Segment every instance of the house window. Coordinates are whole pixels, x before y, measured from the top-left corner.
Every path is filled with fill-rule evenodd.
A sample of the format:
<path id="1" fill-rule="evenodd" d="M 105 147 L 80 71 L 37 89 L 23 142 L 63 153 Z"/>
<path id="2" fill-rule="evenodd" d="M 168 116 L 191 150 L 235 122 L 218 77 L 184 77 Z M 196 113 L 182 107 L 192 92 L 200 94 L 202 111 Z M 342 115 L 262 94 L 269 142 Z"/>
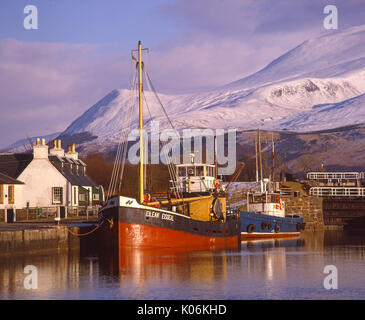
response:
<path id="1" fill-rule="evenodd" d="M 3 185 L 0 185 L 0 204 L 3 204 Z"/>
<path id="2" fill-rule="evenodd" d="M 8 188 L 8 203 L 10 204 L 14 204 L 14 185 L 9 185 Z"/>
<path id="3" fill-rule="evenodd" d="M 79 201 L 83 202 L 86 201 L 86 194 L 82 193 L 80 193 L 79 196 Z"/>
<path id="4" fill-rule="evenodd" d="M 94 193 L 93 196 L 93 200 L 95 201 L 99 201 L 99 193 Z"/>
<path id="5" fill-rule="evenodd" d="M 53 200 L 53 204 L 62 204 L 63 200 L 62 202 L 63 198 L 62 200 L 63 188 L 61 187 L 56 187 L 52 188 L 52 194 Z"/>

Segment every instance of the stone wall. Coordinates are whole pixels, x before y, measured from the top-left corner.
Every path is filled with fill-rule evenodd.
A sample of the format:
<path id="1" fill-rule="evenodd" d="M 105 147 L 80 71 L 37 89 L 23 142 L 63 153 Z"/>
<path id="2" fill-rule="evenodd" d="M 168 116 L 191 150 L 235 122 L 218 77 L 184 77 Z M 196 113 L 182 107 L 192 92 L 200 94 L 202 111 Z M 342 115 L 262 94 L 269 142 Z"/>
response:
<path id="1" fill-rule="evenodd" d="M 79 249 L 80 247 L 80 239 L 76 236 L 71 235 L 64 227 L 51 227 L 47 228 L 29 229 L 15 231 L 4 231 L 0 232 L 0 256 L 4 256 L 18 254 L 25 254 L 56 250 Z M 79 227 L 73 227 L 72 230 L 77 233 L 79 233 Z"/>
<path id="2" fill-rule="evenodd" d="M 304 195 L 306 196 L 301 196 L 297 197 L 291 196 L 283 198 L 286 204 L 286 214 L 296 213 L 300 214 L 303 218 L 304 222 L 306 222 L 306 230 L 324 230 L 323 217 L 323 199 L 321 198 L 308 196 Z"/>

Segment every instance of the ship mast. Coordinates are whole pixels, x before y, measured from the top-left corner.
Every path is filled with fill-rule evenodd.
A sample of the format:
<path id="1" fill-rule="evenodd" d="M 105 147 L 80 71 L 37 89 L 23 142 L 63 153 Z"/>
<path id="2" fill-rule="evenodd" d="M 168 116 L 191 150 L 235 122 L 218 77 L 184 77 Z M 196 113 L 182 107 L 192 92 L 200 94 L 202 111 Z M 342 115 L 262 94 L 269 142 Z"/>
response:
<path id="1" fill-rule="evenodd" d="M 142 76 L 142 52 L 141 41 L 139 41 L 138 46 L 138 63 L 139 85 L 139 133 L 140 137 L 139 144 L 140 150 L 139 154 L 140 158 L 139 177 L 139 189 L 140 203 L 142 204 L 144 201 L 144 164 L 143 160 L 144 160 L 143 154 L 144 156 L 143 143 L 143 116 L 142 93 L 143 89 Z"/>

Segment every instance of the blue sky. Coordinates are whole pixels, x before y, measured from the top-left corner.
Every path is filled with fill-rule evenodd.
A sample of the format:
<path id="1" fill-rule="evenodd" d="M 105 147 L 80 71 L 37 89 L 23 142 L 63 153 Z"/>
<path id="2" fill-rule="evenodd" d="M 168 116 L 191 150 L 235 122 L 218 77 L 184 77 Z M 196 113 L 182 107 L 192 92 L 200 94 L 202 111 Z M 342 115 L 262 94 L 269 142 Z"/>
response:
<path id="1" fill-rule="evenodd" d="M 193 92 L 226 84 L 255 72 L 288 50 L 308 39 L 329 32 L 323 28 L 323 7 L 328 4 L 337 5 L 339 13 L 339 29 L 365 24 L 365 2 L 361 0 L 198 0 L 152 0 L 146 1 L 98 0 L 1 0 L 0 8 L 0 148 L 28 136 L 44 135 L 64 130 L 70 123 L 105 95 L 116 88 L 128 88 L 131 70 L 130 50 L 136 47 L 138 40 L 151 50 L 144 59 L 158 90 L 167 93 Z M 29 4 L 38 6 L 39 30 L 24 30 L 24 7 Z"/>
<path id="2" fill-rule="evenodd" d="M 0 31 L 0 38 L 15 38 L 22 41 L 35 41 L 81 43 L 97 43 L 101 44 L 114 43 L 122 44 L 125 49 L 135 45 L 136 37 L 144 37 L 152 41 L 160 41 L 175 34 L 179 27 L 169 15 L 161 16 L 161 6 L 173 1 L 153 0 L 132 1 L 110 0 L 105 1 L 97 0 L 15 0 L 2 0 L 5 4 L 5 10 L 1 10 Z M 30 32 L 24 29 L 22 22 L 25 16 L 23 12 L 24 7 L 29 4 L 34 5 L 38 8 L 39 16 L 39 29 L 35 32 Z M 138 16 L 141 22 L 137 23 Z"/>

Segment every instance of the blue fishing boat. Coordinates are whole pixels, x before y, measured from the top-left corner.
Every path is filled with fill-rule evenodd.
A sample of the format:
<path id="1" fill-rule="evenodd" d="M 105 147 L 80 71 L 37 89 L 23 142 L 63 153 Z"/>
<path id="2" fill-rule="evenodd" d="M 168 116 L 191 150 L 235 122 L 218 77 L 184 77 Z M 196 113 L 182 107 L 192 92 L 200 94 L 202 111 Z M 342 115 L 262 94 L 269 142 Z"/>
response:
<path id="1" fill-rule="evenodd" d="M 258 193 L 247 193 L 247 210 L 240 211 L 241 219 L 241 240 L 287 237 L 292 237 L 299 236 L 301 231 L 306 227 L 302 217 L 297 214 L 285 215 L 285 203 L 281 198 L 280 193 L 257 192 Z"/>

